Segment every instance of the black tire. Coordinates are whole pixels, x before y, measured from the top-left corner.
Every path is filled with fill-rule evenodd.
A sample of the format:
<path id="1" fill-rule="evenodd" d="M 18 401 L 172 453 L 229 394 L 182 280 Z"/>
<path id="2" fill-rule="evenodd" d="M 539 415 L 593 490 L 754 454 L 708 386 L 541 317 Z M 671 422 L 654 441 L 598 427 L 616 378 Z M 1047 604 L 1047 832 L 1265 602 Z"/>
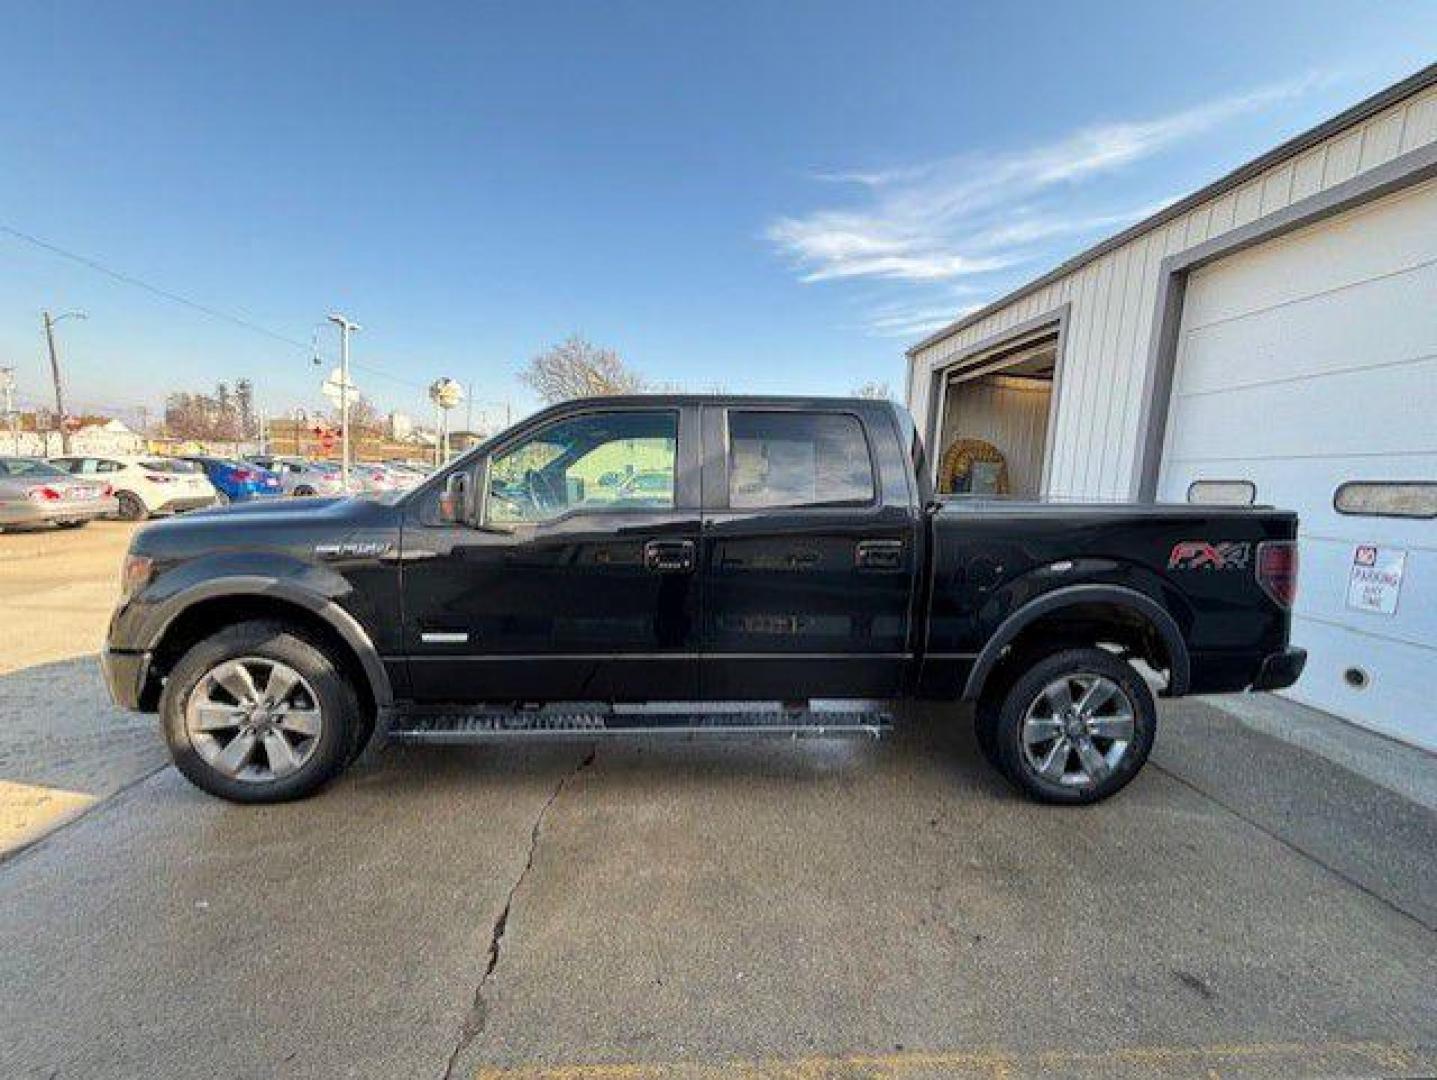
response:
<path id="1" fill-rule="evenodd" d="M 305 497 L 312 496 L 317 493 L 312 487 L 301 485 L 294 490 L 293 495 L 296 497 Z"/>
<path id="2" fill-rule="evenodd" d="M 1125 661 L 1099 648 L 1072 648 L 1040 658 L 1015 678 L 993 713 L 988 726 L 1000 772 L 1025 794 L 1040 802 L 1073 805 L 1096 803 L 1114 795 L 1129 783 L 1146 763 L 1155 738 L 1157 714 L 1153 694 L 1144 679 Z M 1030 711 L 1052 705 L 1046 691 L 1053 686 L 1060 695 L 1092 678 L 1106 680 L 1122 693 L 1107 700 L 1111 715 L 1096 717 L 1097 722 L 1112 721 L 1121 710 L 1132 714 L 1131 736 L 1121 748 L 1118 741 L 1084 732 L 1070 739 L 1066 734 L 1024 752 L 1024 727 Z M 1055 763 L 1059 756 L 1073 767 L 1065 782 L 1043 774 L 1035 760 L 1043 750 L 1057 750 L 1043 757 Z M 1100 769 L 1089 771 L 1077 746 L 1086 738 L 1086 750 L 1096 749 L 1104 758 Z M 1092 772 L 1101 773 L 1101 779 L 1092 780 Z M 1074 680 L 1067 688 L 1062 685 L 1064 680 Z"/>
<path id="3" fill-rule="evenodd" d="M 310 639 L 298 628 L 276 621 L 249 621 L 231 626 L 194 645 L 171 670 L 160 699 L 160 713 L 166 741 L 175 765 L 192 783 L 213 795 L 238 803 L 277 803 L 308 797 L 338 775 L 355 755 L 356 742 L 364 727 L 359 701 L 342 668 L 327 653 L 325 644 Z M 322 721 L 312 752 L 294 773 L 271 779 L 242 779 L 229 776 L 207 761 L 193 741 L 186 724 L 186 707 L 201 680 L 217 667 L 242 657 L 280 662 L 299 674 L 311 686 Z"/>
<path id="4" fill-rule="evenodd" d="M 136 495 L 127 491 L 121 491 L 116 495 L 118 506 L 118 516 L 121 520 L 130 521 L 141 521 L 149 517 L 149 513 L 143 501 Z"/>
<path id="5" fill-rule="evenodd" d="M 57 528 L 69 530 L 84 528 L 90 522 L 83 520 L 68 520 L 55 522 Z"/>

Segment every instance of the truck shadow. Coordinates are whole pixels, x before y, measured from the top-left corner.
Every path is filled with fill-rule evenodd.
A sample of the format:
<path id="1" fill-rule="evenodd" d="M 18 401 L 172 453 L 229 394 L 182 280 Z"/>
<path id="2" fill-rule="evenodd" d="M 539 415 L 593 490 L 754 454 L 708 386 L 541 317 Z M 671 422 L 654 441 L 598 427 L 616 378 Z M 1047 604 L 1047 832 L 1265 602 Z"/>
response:
<path id="1" fill-rule="evenodd" d="M 883 737 L 747 737 L 712 735 L 628 736 L 452 746 L 419 746 L 388 743 L 379 735 L 350 771 L 348 782 L 365 787 L 384 787 L 396 792 L 409 788 L 475 784 L 498 785 L 545 776 L 594 754 L 597 768 L 605 777 L 637 782 L 647 779 L 666 782 L 823 783 L 851 784 L 888 777 L 927 775 L 944 782 L 1005 796 L 1012 792 L 982 759 L 974 740 L 970 709 L 959 706 L 937 707 L 895 703 L 893 729 Z"/>

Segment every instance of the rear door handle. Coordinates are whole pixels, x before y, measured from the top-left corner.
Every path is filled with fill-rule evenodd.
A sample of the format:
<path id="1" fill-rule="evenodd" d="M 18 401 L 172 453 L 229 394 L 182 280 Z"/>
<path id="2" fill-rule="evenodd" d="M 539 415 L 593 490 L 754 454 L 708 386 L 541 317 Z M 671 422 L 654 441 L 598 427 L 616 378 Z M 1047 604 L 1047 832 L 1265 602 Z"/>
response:
<path id="1" fill-rule="evenodd" d="M 650 540 L 643 546 L 644 567 L 651 572 L 665 574 L 689 573 L 693 571 L 695 564 L 695 543 L 689 540 Z"/>
<path id="2" fill-rule="evenodd" d="M 855 550 L 855 564 L 858 569 L 874 572 L 896 572 L 904 569 L 904 545 L 902 540 L 865 540 L 858 543 Z"/>

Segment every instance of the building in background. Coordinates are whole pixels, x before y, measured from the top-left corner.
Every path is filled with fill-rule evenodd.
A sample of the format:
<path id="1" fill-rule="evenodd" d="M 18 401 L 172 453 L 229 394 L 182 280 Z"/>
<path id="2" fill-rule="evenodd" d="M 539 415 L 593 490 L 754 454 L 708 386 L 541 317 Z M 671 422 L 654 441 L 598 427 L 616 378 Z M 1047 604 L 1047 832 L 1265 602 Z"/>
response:
<path id="1" fill-rule="evenodd" d="M 997 468 L 978 469 L 972 447 L 988 447 L 1014 494 L 1178 501 L 1253 501 L 1294 509 L 1301 515 L 1302 580 L 1292 636 L 1311 653 L 1307 671 L 1289 696 L 1418 745 L 1437 750 L 1437 714 L 1430 708 L 1426 680 L 1437 666 L 1437 227 L 1437 71 L 1436 64 L 1272 151 L 909 349 L 907 401 L 926 434 L 940 483 L 962 489 L 996 488 Z"/>
<path id="2" fill-rule="evenodd" d="M 84 416 L 73 421 L 70 452 L 74 455 L 129 455 L 145 453 L 146 439 L 118 419 L 96 416 Z M 18 441 L 10 429 L 0 431 L 0 444 L 6 453 L 42 457 L 55 456 L 62 453 L 62 435 L 53 428 L 53 417 L 34 413 L 20 413 L 18 427 Z"/>
<path id="3" fill-rule="evenodd" d="M 387 418 L 388 435 L 391 440 L 399 442 L 409 441 L 415 430 L 414 419 L 406 413 L 395 411 L 390 413 Z"/>

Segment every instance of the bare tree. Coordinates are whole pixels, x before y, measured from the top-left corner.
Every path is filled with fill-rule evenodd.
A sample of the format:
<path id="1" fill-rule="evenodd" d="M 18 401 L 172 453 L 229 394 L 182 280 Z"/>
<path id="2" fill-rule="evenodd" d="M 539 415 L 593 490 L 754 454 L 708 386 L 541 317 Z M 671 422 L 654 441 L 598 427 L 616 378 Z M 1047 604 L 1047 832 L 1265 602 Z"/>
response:
<path id="1" fill-rule="evenodd" d="M 644 379 L 629 368 L 615 351 L 597 346 L 576 335 L 533 356 L 519 378 L 533 389 L 545 403 L 551 404 L 581 397 L 615 395 L 641 392 L 645 386 Z"/>
<path id="2" fill-rule="evenodd" d="M 369 398 L 361 394 L 356 394 L 351 399 L 349 405 L 349 417 L 352 431 L 358 436 L 382 432 L 384 425 L 384 417 Z M 339 425 L 339 410 L 335 410 L 332 421 L 337 429 Z"/>
<path id="3" fill-rule="evenodd" d="M 853 389 L 852 396 L 865 399 L 890 401 L 894 400 L 892 391 L 888 383 L 874 380 L 865 383 Z"/>
<path id="4" fill-rule="evenodd" d="M 234 389 L 235 406 L 238 416 L 238 424 L 241 437 L 247 439 L 258 431 L 258 425 L 254 410 L 254 394 L 252 381 L 246 378 L 242 378 L 236 381 Z"/>

